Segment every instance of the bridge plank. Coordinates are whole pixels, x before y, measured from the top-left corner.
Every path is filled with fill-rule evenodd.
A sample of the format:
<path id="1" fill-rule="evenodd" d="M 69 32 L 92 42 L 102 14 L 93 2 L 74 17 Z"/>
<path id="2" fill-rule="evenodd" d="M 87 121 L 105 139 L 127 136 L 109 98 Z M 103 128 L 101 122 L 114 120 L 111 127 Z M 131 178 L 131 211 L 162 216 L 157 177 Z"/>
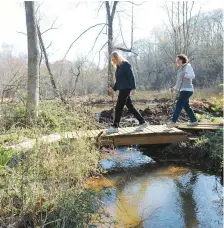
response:
<path id="1" fill-rule="evenodd" d="M 162 131 L 162 130 L 157 128 L 156 125 L 151 125 L 150 128 L 150 130 L 154 131 L 157 135 L 158 134 L 164 131 Z"/>
<path id="2" fill-rule="evenodd" d="M 214 130 L 223 129 L 223 125 L 219 123 L 199 123 L 198 125 L 194 126 L 189 126 L 186 124 L 182 123 L 178 125 L 177 128 L 181 130 L 181 129 L 186 130 Z"/>
<path id="3" fill-rule="evenodd" d="M 115 137 L 114 140 L 114 144 L 118 146 L 125 145 L 137 145 L 156 144 L 164 144 L 178 142 L 186 140 L 188 138 L 184 135 L 165 135 L 161 137 L 162 136 L 156 135 L 141 135 L 143 136 L 136 135 L 138 136 L 133 135 L 129 137 Z"/>
<path id="4" fill-rule="evenodd" d="M 150 130 L 152 133 L 156 133 L 155 129 L 152 128 L 152 125 L 149 125 L 149 127 L 148 125 L 146 129 Z"/>
<path id="5" fill-rule="evenodd" d="M 119 134 L 122 135 L 127 133 L 128 132 L 124 129 L 126 128 L 119 128 Z"/>
<path id="6" fill-rule="evenodd" d="M 168 128 L 164 125 L 157 125 L 153 126 L 158 130 L 158 132 L 166 133 L 170 134 L 168 133 L 178 133 L 176 134 L 180 133 L 184 133 L 182 131 L 176 128 L 172 128 L 170 129 Z"/>
<path id="7" fill-rule="evenodd" d="M 118 146 L 121 145 L 126 145 L 159 144 L 170 143 L 182 141 L 187 139 L 187 134 L 183 130 L 189 131 L 206 130 L 211 130 L 224 129 L 220 124 L 212 123 L 201 123 L 196 126 L 188 126 L 182 123 L 176 128 L 169 129 L 164 125 L 150 125 L 139 132 L 136 131 L 136 127 L 119 128 L 119 132 L 114 134 L 106 134 L 107 129 L 91 130 L 86 130 L 70 132 L 50 134 L 51 135 L 41 136 L 38 140 L 39 142 L 45 144 L 54 142 L 59 141 L 63 139 L 69 139 L 92 138 L 96 138 L 102 131 L 104 132 L 101 136 L 99 140 L 98 140 L 101 145 L 109 145 L 113 144 Z M 24 148 L 32 148 L 35 144 L 37 140 L 32 139 L 22 142 L 15 145 L 9 146 L 7 148 L 21 149 Z"/>
<path id="8" fill-rule="evenodd" d="M 75 139 L 79 138 L 77 134 L 77 132 L 67 132 L 63 133 L 64 138 L 69 139 Z"/>

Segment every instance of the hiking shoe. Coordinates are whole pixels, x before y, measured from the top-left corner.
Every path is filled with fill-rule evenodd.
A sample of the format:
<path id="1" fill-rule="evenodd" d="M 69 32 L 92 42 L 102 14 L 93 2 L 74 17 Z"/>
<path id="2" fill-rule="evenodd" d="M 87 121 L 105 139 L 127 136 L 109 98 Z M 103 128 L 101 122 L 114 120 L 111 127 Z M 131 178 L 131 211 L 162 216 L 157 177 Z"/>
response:
<path id="1" fill-rule="evenodd" d="M 172 128 L 176 126 L 176 125 L 177 124 L 172 121 L 170 121 L 170 122 L 166 124 L 167 129 L 168 128 Z"/>
<path id="2" fill-rule="evenodd" d="M 141 124 L 134 130 L 137 131 L 143 131 L 144 129 L 145 128 L 149 125 L 147 124 L 149 123 L 145 122 Z"/>
<path id="3" fill-rule="evenodd" d="M 196 122 L 188 122 L 187 126 L 197 126 L 198 125 L 198 121 L 194 121 Z"/>
<path id="4" fill-rule="evenodd" d="M 105 132 L 108 134 L 118 133 L 118 128 L 112 127 L 111 127 Z"/>

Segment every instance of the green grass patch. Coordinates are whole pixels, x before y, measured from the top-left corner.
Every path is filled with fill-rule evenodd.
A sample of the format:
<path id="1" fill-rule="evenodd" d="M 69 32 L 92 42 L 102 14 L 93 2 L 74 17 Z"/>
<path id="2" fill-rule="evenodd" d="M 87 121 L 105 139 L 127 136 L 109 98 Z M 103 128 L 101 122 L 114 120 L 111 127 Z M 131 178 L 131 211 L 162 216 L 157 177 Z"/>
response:
<path id="1" fill-rule="evenodd" d="M 35 138 L 44 135 L 52 133 L 57 133 L 69 131 L 73 131 L 81 129 L 83 130 L 88 129 L 96 129 L 97 124 L 94 115 L 90 113 L 87 114 L 85 108 L 81 106 L 71 106 L 62 104 L 57 101 L 44 101 L 40 103 L 39 111 L 39 115 L 37 121 L 30 127 L 26 125 L 26 113 L 25 108 L 22 104 L 12 105 L 5 105 L 1 107 L 2 114 L 0 118 L 0 130 L 1 134 L 0 139 L 0 145 L 17 143 L 25 140 L 29 138 Z"/>

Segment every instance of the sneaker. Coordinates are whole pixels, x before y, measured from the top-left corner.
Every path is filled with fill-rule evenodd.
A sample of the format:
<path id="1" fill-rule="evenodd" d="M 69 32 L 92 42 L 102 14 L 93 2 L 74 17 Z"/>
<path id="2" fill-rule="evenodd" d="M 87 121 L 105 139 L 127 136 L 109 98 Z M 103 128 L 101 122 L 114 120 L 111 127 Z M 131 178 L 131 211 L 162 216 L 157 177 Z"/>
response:
<path id="1" fill-rule="evenodd" d="M 108 134 L 118 133 L 118 128 L 112 127 L 111 127 L 105 132 Z"/>
<path id="2" fill-rule="evenodd" d="M 136 129 L 136 131 L 143 131 L 145 127 L 146 128 L 148 125 L 148 123 L 147 122 L 140 124 Z"/>
<path id="3" fill-rule="evenodd" d="M 197 126 L 198 125 L 198 121 L 194 121 L 196 122 L 188 122 L 187 126 Z"/>
<path id="4" fill-rule="evenodd" d="M 166 125 L 167 128 L 172 128 L 176 126 L 176 125 L 177 124 L 172 121 L 171 121 L 167 124 Z"/>

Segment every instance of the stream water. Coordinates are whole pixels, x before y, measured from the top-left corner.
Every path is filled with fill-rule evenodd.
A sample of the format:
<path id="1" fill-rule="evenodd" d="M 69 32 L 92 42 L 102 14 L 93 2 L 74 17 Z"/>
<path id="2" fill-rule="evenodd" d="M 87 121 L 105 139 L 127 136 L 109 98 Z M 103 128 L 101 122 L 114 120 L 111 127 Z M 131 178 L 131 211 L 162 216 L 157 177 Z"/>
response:
<path id="1" fill-rule="evenodd" d="M 103 194 L 102 199 L 105 211 L 109 214 L 112 221 L 117 221 L 112 225 L 99 225 L 96 227 L 133 227 L 156 228 L 194 228 L 198 227 L 203 228 L 219 228 L 223 227 L 223 220 L 222 187 L 219 181 L 219 178 L 215 176 L 190 167 L 171 164 L 158 164 L 148 157 L 144 155 L 136 148 L 119 148 L 109 153 L 105 153 L 104 159 L 101 160 L 101 165 L 105 170 L 120 169 L 120 171 L 109 174 L 100 179 L 91 181 L 95 184 L 93 188 L 97 188 L 101 190 Z"/>

